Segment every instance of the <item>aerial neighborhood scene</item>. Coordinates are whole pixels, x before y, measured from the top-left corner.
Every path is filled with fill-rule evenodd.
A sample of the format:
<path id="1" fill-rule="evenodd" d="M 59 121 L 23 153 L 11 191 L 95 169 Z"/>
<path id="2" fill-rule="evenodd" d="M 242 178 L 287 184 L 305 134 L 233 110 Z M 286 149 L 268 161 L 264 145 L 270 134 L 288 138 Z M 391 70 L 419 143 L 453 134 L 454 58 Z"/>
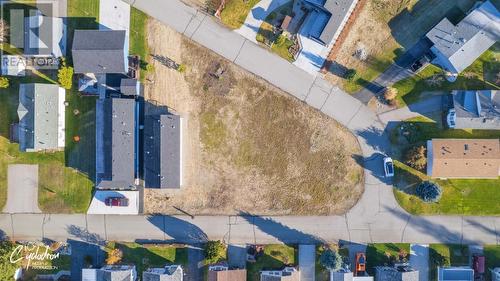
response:
<path id="1" fill-rule="evenodd" d="M 0 0 L 0 281 L 400 281 L 500 281 L 500 0 Z"/>

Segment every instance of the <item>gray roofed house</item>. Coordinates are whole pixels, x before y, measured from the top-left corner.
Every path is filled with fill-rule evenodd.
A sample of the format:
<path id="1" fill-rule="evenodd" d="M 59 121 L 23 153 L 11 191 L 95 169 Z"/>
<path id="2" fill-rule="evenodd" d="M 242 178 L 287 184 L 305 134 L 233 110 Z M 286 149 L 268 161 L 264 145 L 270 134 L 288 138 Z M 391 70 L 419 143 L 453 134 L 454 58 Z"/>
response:
<path id="1" fill-rule="evenodd" d="M 39 10 L 30 10 L 30 16 L 25 18 L 24 49 L 24 54 L 29 55 L 44 55 L 56 57 L 66 56 L 66 25 L 63 18 L 43 16 Z"/>
<path id="2" fill-rule="evenodd" d="M 419 272 L 407 266 L 400 266 L 394 267 L 380 266 L 376 267 L 375 278 L 376 281 L 419 281 Z"/>
<path id="3" fill-rule="evenodd" d="M 128 48 L 126 48 L 126 42 L 125 38 L 126 30 L 75 30 L 72 48 L 72 52 L 74 68 L 75 73 L 93 73 L 97 74 L 114 73 L 127 73 L 128 69 Z"/>
<path id="4" fill-rule="evenodd" d="M 136 269 L 134 265 L 108 265 L 99 269 L 93 268 L 86 268 L 82 269 L 82 281 L 137 281 L 137 274 Z"/>
<path id="5" fill-rule="evenodd" d="M 484 90 L 480 91 L 452 91 L 453 103 L 453 107 L 455 111 L 455 128 L 460 129 L 500 129 L 500 94 L 495 90 Z"/>
<path id="6" fill-rule="evenodd" d="M 427 38 L 434 44 L 430 49 L 436 56 L 435 63 L 440 65 L 446 70 L 456 75 L 461 72 L 471 64 L 483 53 L 499 40 L 500 36 L 500 13 L 490 1 L 485 1 L 468 14 L 462 21 L 455 26 L 446 18 L 442 19 L 435 27 L 426 34 Z"/>
<path id="7" fill-rule="evenodd" d="M 179 265 L 168 265 L 170 266 L 166 266 L 163 268 L 150 268 L 146 270 L 143 272 L 142 281 L 183 281 L 183 275 L 184 275 L 182 267 Z"/>
<path id="8" fill-rule="evenodd" d="M 97 107 L 101 108 L 102 115 L 97 117 L 96 124 L 97 129 L 96 158 L 97 160 L 96 169 L 98 188 L 105 189 L 134 189 L 135 185 L 136 165 L 137 161 L 136 154 L 136 136 L 137 124 L 136 104 L 135 99 L 107 98 L 97 100 Z M 99 120 L 100 116 L 102 120 Z"/>
<path id="9" fill-rule="evenodd" d="M 18 134 L 19 137 L 20 151 L 33 152 L 44 150 L 50 150 L 59 149 L 65 147 L 65 90 L 54 84 L 45 84 L 36 83 L 32 84 L 20 84 L 19 89 L 19 103 L 17 111 L 19 119 Z"/>
<path id="10" fill-rule="evenodd" d="M 179 115 L 165 114 L 160 115 L 146 115 L 144 123 L 144 179 L 146 187 L 157 188 L 180 188 L 182 185 L 182 119 Z"/>
<path id="11" fill-rule="evenodd" d="M 125 78 L 120 80 L 120 91 L 123 95 L 132 96 L 139 96 L 141 88 L 140 87 L 140 82 L 136 79 Z"/>
<path id="12" fill-rule="evenodd" d="M 286 267 L 282 270 L 271 270 L 261 271 L 260 277 L 260 281 L 299 281 L 300 279 L 300 272 L 294 268 L 292 267 Z"/>
<path id="13" fill-rule="evenodd" d="M 358 1 L 359 0 L 299 0 L 307 7 L 309 7 L 308 15 L 304 22 L 302 33 L 307 33 L 309 37 L 326 46 L 330 45 L 333 40 L 337 38 L 349 16 Z"/>

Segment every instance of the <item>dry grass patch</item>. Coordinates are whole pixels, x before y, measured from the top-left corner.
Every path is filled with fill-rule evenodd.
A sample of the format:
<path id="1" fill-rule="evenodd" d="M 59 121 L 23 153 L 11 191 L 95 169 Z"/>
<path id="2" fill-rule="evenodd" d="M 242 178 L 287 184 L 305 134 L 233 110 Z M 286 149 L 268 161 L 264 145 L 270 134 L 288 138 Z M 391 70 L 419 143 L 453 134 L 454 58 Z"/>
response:
<path id="1" fill-rule="evenodd" d="M 350 156 L 360 153 L 356 138 L 338 123 L 301 102 L 270 86 L 260 79 L 241 70 L 215 54 L 195 44 L 156 22 L 151 22 L 155 31 L 150 33 L 150 48 L 153 52 L 169 57 L 186 65 L 188 70 L 182 74 L 155 64 L 154 84 L 148 86 L 146 92 L 147 98 L 159 100 L 172 107 L 187 120 L 184 139 L 185 157 L 185 186 L 179 191 L 146 190 L 146 212 L 176 213 L 174 206 L 195 214 L 235 214 L 241 211 L 262 214 L 284 215 L 289 214 L 318 214 L 322 215 L 343 213 L 355 204 L 362 193 L 362 170 Z M 180 43 L 178 49 L 173 48 L 174 43 Z"/>

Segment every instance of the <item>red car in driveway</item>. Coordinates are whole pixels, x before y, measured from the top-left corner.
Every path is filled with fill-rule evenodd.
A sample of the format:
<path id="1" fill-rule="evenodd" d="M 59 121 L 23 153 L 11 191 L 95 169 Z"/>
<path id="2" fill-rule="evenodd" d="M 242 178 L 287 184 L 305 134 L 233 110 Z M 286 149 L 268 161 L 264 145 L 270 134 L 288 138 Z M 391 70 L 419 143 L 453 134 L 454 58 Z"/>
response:
<path id="1" fill-rule="evenodd" d="M 122 207 L 128 206 L 129 202 L 128 198 L 124 197 L 107 197 L 105 200 L 106 207 L 107 206 L 113 206 L 111 207 L 118 206 L 124 206 Z"/>

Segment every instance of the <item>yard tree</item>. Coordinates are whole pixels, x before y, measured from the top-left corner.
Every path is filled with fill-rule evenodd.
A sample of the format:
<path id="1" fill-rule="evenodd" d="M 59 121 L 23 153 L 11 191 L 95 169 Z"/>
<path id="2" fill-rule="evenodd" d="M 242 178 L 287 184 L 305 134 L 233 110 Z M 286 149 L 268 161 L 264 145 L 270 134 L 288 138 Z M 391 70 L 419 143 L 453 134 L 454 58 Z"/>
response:
<path id="1" fill-rule="evenodd" d="M 205 245 L 204 251 L 205 257 L 208 261 L 218 262 L 217 261 L 218 258 L 224 256 L 225 247 L 223 243 L 221 241 L 217 240 L 218 241 L 208 241 Z"/>
<path id="2" fill-rule="evenodd" d="M 0 20 L 0 43 L 3 43 L 6 39 L 9 31 L 9 27 L 5 20 L 1 19 Z"/>
<path id="3" fill-rule="evenodd" d="M 107 253 L 107 257 L 106 262 L 109 266 L 110 265 L 118 264 L 121 260 L 123 256 L 123 252 L 119 249 L 116 248 L 116 249 L 109 250 Z"/>
<path id="4" fill-rule="evenodd" d="M 58 75 L 58 81 L 61 86 L 65 89 L 71 89 L 73 80 L 73 77 L 74 71 L 73 67 L 67 66 L 66 62 L 64 58 L 62 58 L 61 61 L 61 67 L 59 68 Z"/>
<path id="5" fill-rule="evenodd" d="M 8 88 L 9 86 L 9 79 L 6 77 L 0 77 L 0 88 Z"/>
<path id="6" fill-rule="evenodd" d="M 329 270 L 333 271 L 337 271 L 343 268 L 344 264 L 342 256 L 336 251 L 335 251 L 331 249 L 328 249 L 324 250 L 320 257 L 320 262 L 322 266 Z"/>
<path id="7" fill-rule="evenodd" d="M 416 195 L 421 198 L 424 202 L 431 203 L 433 203 L 438 202 L 441 197 L 442 193 L 442 190 L 440 186 L 436 183 L 429 181 L 424 181 L 418 185 L 415 191 Z"/>
<path id="8" fill-rule="evenodd" d="M 390 101 L 395 99 L 397 97 L 398 91 L 396 88 L 390 87 L 386 89 L 384 93 L 384 97 L 386 101 Z"/>
<path id="9" fill-rule="evenodd" d="M 4 241 L 0 241 L 0 280 L 13 280 L 13 277 L 17 267 L 17 264 L 13 263 L 10 261 L 10 257 L 13 251 L 14 251 L 15 245 L 10 241 L 6 240 Z"/>
<path id="10" fill-rule="evenodd" d="M 423 171 L 425 168 L 427 163 L 426 154 L 426 148 L 423 146 L 415 146 L 408 150 L 407 154 L 406 155 L 406 163 L 411 167 L 418 170 Z"/>

